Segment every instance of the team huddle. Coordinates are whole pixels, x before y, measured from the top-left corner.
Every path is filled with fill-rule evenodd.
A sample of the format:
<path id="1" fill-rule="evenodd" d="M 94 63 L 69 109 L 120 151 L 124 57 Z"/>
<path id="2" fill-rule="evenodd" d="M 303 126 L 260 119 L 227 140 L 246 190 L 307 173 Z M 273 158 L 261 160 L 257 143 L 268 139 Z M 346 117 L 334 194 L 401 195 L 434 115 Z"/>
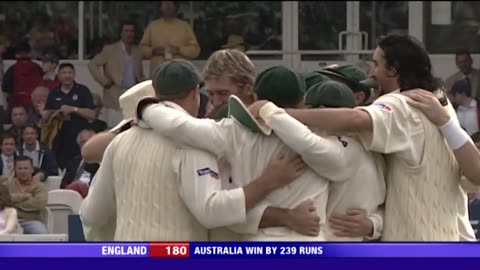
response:
<path id="1" fill-rule="evenodd" d="M 211 55 L 201 78 L 192 63 L 182 60 L 173 60 L 160 65 L 152 75 L 152 80 L 136 84 L 119 98 L 125 120 L 112 132 L 97 135 L 82 150 L 101 164 L 80 212 L 86 238 L 92 241 L 370 241 L 475 241 L 475 236 L 468 217 L 466 187 L 480 184 L 480 154 L 458 123 L 452 105 L 442 106 L 435 95 L 441 93 L 441 84 L 432 76 L 429 56 L 421 44 L 412 37 L 404 35 L 390 35 L 381 39 L 373 56 L 375 66 L 371 75 L 385 94 L 368 106 L 363 106 L 371 93 L 366 80 L 356 81 L 353 85 L 316 73 L 305 76 L 282 66 L 272 67 L 255 76 L 255 67 L 244 53 L 234 50 L 220 50 Z M 209 113 L 218 119 L 197 118 L 200 104 L 200 87 L 204 83 L 214 106 Z M 216 102 L 223 97 L 229 102 Z"/>

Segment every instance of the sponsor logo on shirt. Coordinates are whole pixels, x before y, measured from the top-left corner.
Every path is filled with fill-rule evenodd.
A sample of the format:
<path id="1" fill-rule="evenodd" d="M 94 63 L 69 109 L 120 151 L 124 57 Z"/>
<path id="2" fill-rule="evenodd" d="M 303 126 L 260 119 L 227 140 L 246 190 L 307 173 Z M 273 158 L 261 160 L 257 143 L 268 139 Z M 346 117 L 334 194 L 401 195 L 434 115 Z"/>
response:
<path id="1" fill-rule="evenodd" d="M 211 177 L 215 179 L 219 179 L 219 174 L 216 172 L 207 167 L 208 168 L 205 168 L 197 170 L 198 177 L 199 176 L 210 175 Z"/>
<path id="2" fill-rule="evenodd" d="M 393 111 L 392 110 L 392 108 L 385 104 L 379 103 L 377 104 L 373 104 L 378 107 L 382 110 L 389 112 Z"/>

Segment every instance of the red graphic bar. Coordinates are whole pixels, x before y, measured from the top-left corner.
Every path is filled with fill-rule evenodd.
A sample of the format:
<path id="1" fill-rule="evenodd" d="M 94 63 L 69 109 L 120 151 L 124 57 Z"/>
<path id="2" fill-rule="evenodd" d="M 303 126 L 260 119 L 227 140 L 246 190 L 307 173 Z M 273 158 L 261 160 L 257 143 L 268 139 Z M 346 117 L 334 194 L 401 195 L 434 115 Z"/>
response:
<path id="1" fill-rule="evenodd" d="M 190 253 L 190 244 L 187 242 L 174 242 L 168 243 L 150 243 L 149 248 L 149 252 L 150 250 L 149 256 L 153 258 L 188 258 Z"/>

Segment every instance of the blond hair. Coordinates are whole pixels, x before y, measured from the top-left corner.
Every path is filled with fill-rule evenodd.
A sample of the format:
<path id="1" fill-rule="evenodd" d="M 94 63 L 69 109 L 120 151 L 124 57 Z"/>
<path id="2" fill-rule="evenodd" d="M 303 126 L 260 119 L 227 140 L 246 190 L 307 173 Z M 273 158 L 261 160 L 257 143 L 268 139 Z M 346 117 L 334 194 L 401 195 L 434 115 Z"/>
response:
<path id="1" fill-rule="evenodd" d="M 215 51 L 208 59 L 203 72 L 203 80 L 218 79 L 224 76 L 228 76 L 232 81 L 234 83 L 246 85 L 253 85 L 255 80 L 255 66 L 245 53 L 235 49 L 224 49 Z"/>

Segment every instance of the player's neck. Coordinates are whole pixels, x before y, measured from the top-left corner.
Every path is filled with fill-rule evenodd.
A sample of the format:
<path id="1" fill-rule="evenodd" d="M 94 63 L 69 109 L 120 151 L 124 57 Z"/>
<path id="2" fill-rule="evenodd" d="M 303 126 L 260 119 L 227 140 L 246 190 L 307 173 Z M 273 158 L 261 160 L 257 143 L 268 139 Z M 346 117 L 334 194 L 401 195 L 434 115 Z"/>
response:
<path id="1" fill-rule="evenodd" d="M 382 87 L 382 88 L 385 94 L 386 93 L 390 93 L 399 89 L 400 87 L 396 81 L 393 81 L 391 82 L 385 84 L 387 85 L 383 86 Z"/>

